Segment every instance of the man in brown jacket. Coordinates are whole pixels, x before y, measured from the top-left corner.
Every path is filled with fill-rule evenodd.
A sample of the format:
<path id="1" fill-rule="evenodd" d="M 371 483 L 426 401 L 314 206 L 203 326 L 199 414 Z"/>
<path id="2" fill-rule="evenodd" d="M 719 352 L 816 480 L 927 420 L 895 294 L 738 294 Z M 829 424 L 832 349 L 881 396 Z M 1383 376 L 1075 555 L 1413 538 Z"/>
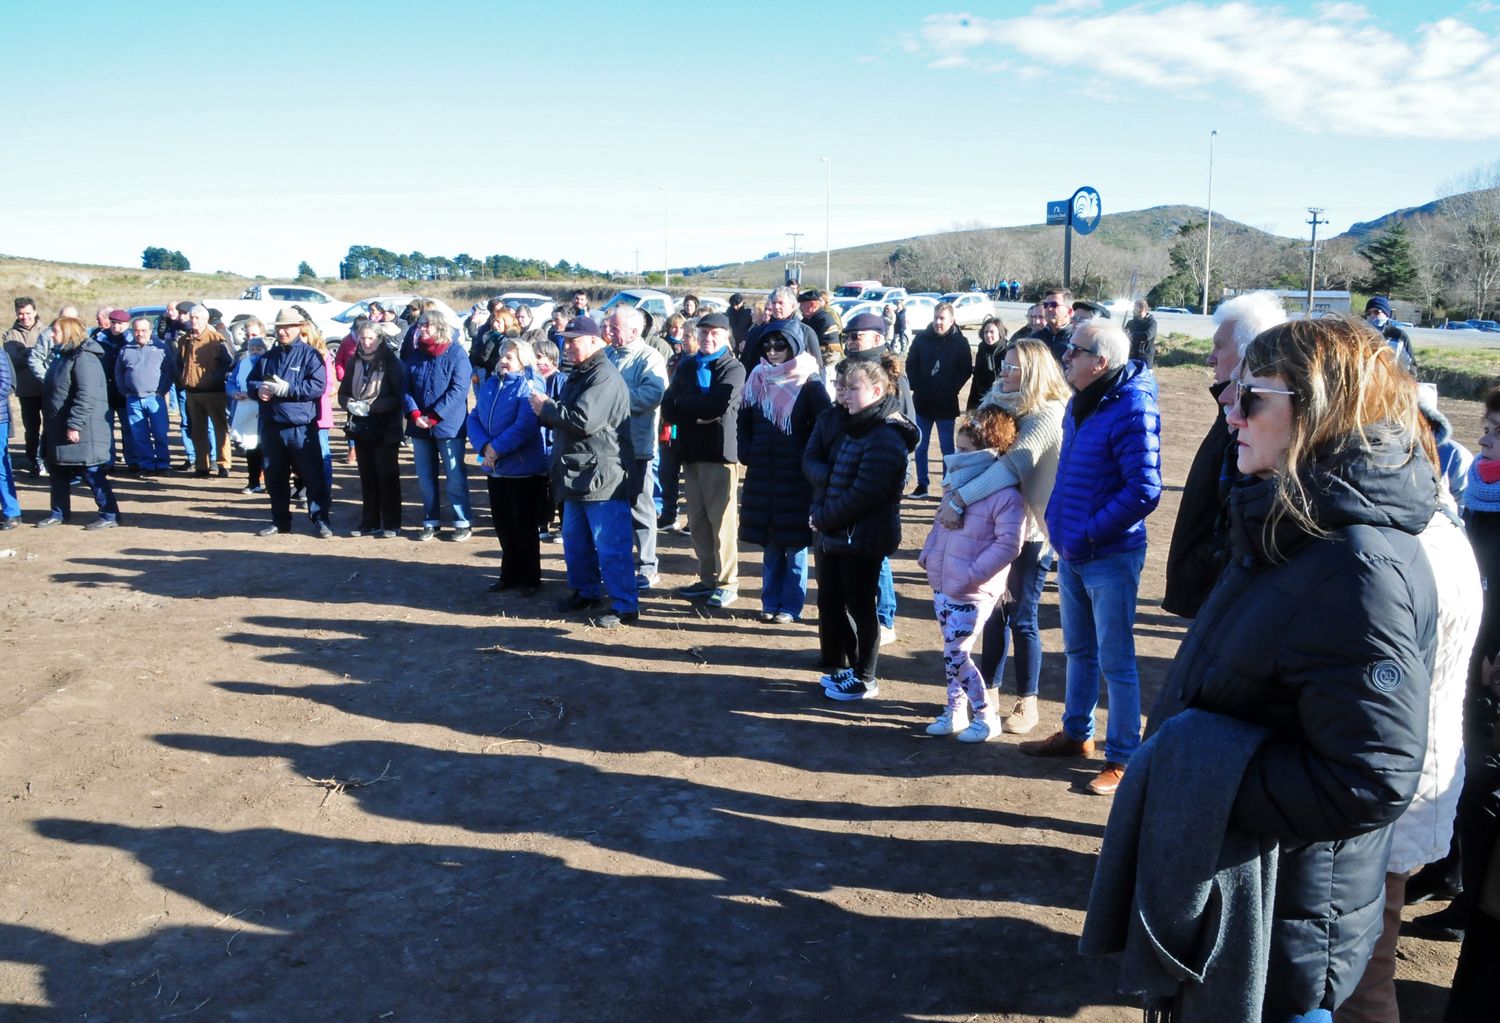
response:
<path id="1" fill-rule="evenodd" d="M 233 353 L 224 337 L 209 326 L 209 309 L 199 303 L 189 310 L 187 329 L 178 337 L 179 383 L 186 393 L 186 403 L 195 449 L 195 476 L 210 477 L 210 444 L 215 447 L 218 477 L 229 477 L 230 456 L 225 379 L 233 363 Z"/>

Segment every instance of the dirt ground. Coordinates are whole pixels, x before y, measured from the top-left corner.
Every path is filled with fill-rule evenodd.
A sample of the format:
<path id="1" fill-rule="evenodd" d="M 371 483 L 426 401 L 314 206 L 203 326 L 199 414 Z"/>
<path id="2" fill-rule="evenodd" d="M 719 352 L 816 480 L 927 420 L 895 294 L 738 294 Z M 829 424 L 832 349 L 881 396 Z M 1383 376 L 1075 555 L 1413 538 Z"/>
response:
<path id="1" fill-rule="evenodd" d="M 126 528 L 86 534 L 75 526 L 0 534 L 0 593 L 0 825 L 0 1018 L 7 1020 L 545 1021 L 562 1020 L 1134 1020 L 1140 1011 L 1115 991 L 1115 965 L 1078 957 L 1075 947 L 1109 801 L 1075 791 L 1089 767 L 1020 757 L 1014 736 L 975 747 L 922 734 L 943 697 L 938 639 L 925 580 L 913 562 L 933 507 L 908 504 L 897 572 L 900 639 L 881 654 L 881 698 L 847 705 L 819 698 L 814 627 L 758 624 L 759 551 L 742 551 L 742 600 L 712 614 L 655 591 L 644 600 L 642 624 L 612 634 L 550 612 L 564 590 L 560 546 L 544 548 L 548 584 L 534 603 L 484 592 L 499 560 L 492 533 L 465 544 L 365 540 L 253 535 L 269 516 L 265 497 L 240 496 L 236 479 L 119 480 Z M 1161 372 L 1167 492 L 1155 516 L 1138 617 L 1139 658 L 1148 707 L 1184 630 L 1159 608 L 1168 536 L 1181 482 L 1212 410 L 1200 368 Z M 1438 1021 L 1457 947 L 1402 937 L 1399 987 L 1404 1021 Z M 1057 723 L 1064 676 L 1054 587 L 1044 595 L 1043 729 Z M 664 587 L 689 580 L 688 538 L 662 534 Z M 334 526 L 353 526 L 358 479 L 339 465 Z M 46 488 L 26 480 L 21 498 L 29 523 L 46 509 Z M 1477 436 L 1476 405 L 1452 405 L 1460 440 Z M 417 487 L 407 476 L 409 522 Z"/>

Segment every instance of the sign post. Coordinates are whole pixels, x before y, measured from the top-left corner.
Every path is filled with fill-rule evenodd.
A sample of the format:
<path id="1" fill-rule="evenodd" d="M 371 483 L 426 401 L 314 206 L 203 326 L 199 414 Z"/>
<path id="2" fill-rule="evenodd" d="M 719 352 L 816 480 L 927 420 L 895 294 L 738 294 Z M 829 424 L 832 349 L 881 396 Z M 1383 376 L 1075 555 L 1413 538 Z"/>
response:
<path id="1" fill-rule="evenodd" d="M 1096 190 L 1088 186 L 1078 188 L 1069 199 L 1047 201 L 1047 224 L 1065 226 L 1065 235 L 1063 265 L 1063 287 L 1071 289 L 1071 258 L 1072 236 L 1075 229 L 1079 234 L 1086 235 L 1092 233 L 1098 225 L 1102 214 L 1100 199 Z"/>

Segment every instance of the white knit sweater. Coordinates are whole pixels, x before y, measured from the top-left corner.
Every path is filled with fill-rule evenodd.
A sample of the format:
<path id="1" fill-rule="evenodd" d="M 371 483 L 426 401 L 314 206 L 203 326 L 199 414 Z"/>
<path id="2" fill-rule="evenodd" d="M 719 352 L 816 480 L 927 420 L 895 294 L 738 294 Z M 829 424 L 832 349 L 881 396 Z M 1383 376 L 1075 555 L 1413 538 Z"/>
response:
<path id="1" fill-rule="evenodd" d="M 1027 539 L 1046 539 L 1045 511 L 1055 483 L 1062 437 L 1062 419 L 1067 403 L 1058 399 L 1041 405 L 1019 418 L 1017 439 L 1009 450 L 998 458 L 993 467 L 958 490 L 958 496 L 967 506 L 1006 486 L 1019 485 L 1027 507 Z M 993 402 L 996 406 L 1004 408 L 1004 402 Z"/>

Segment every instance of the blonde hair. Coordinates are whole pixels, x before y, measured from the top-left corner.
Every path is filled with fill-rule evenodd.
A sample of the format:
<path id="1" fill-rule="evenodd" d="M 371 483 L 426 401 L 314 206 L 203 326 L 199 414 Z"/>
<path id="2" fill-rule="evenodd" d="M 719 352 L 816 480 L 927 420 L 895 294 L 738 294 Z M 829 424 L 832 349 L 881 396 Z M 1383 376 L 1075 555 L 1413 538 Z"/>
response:
<path id="1" fill-rule="evenodd" d="M 1279 324 L 1260 333 L 1246 347 L 1239 372 L 1260 377 L 1277 376 L 1293 394 L 1290 434 L 1284 464 L 1276 474 L 1275 504 L 1267 523 L 1268 533 L 1281 518 L 1288 517 L 1306 531 L 1320 537 L 1328 533 L 1316 520 L 1313 499 L 1306 486 L 1306 470 L 1316 463 L 1353 448 L 1371 448 L 1368 429 L 1378 424 L 1391 424 L 1400 430 L 1407 442 L 1398 464 L 1404 464 L 1419 452 L 1428 456 L 1419 425 L 1421 418 L 1414 381 L 1400 367 L 1390 346 L 1368 326 L 1346 315 L 1315 320 L 1300 319 Z"/>
<path id="2" fill-rule="evenodd" d="M 68 351 L 78 346 L 87 338 L 87 333 L 81 321 L 77 317 L 66 316 L 57 318 L 51 325 L 54 343 L 59 351 Z"/>
<path id="3" fill-rule="evenodd" d="M 1023 338 L 1002 349 L 1002 360 L 1013 360 L 1020 370 L 1020 382 L 1014 401 L 1010 407 L 1017 417 L 1023 416 L 1047 403 L 1068 400 L 1071 392 L 1056 359 L 1047 344 L 1037 339 Z M 991 390 L 990 395 L 1000 394 L 1001 382 L 998 378 Z"/>
<path id="4" fill-rule="evenodd" d="M 531 367 L 536 364 L 536 352 L 534 346 L 517 336 L 507 338 L 498 348 L 497 359 L 503 357 L 507 350 L 514 350 L 523 368 Z"/>

